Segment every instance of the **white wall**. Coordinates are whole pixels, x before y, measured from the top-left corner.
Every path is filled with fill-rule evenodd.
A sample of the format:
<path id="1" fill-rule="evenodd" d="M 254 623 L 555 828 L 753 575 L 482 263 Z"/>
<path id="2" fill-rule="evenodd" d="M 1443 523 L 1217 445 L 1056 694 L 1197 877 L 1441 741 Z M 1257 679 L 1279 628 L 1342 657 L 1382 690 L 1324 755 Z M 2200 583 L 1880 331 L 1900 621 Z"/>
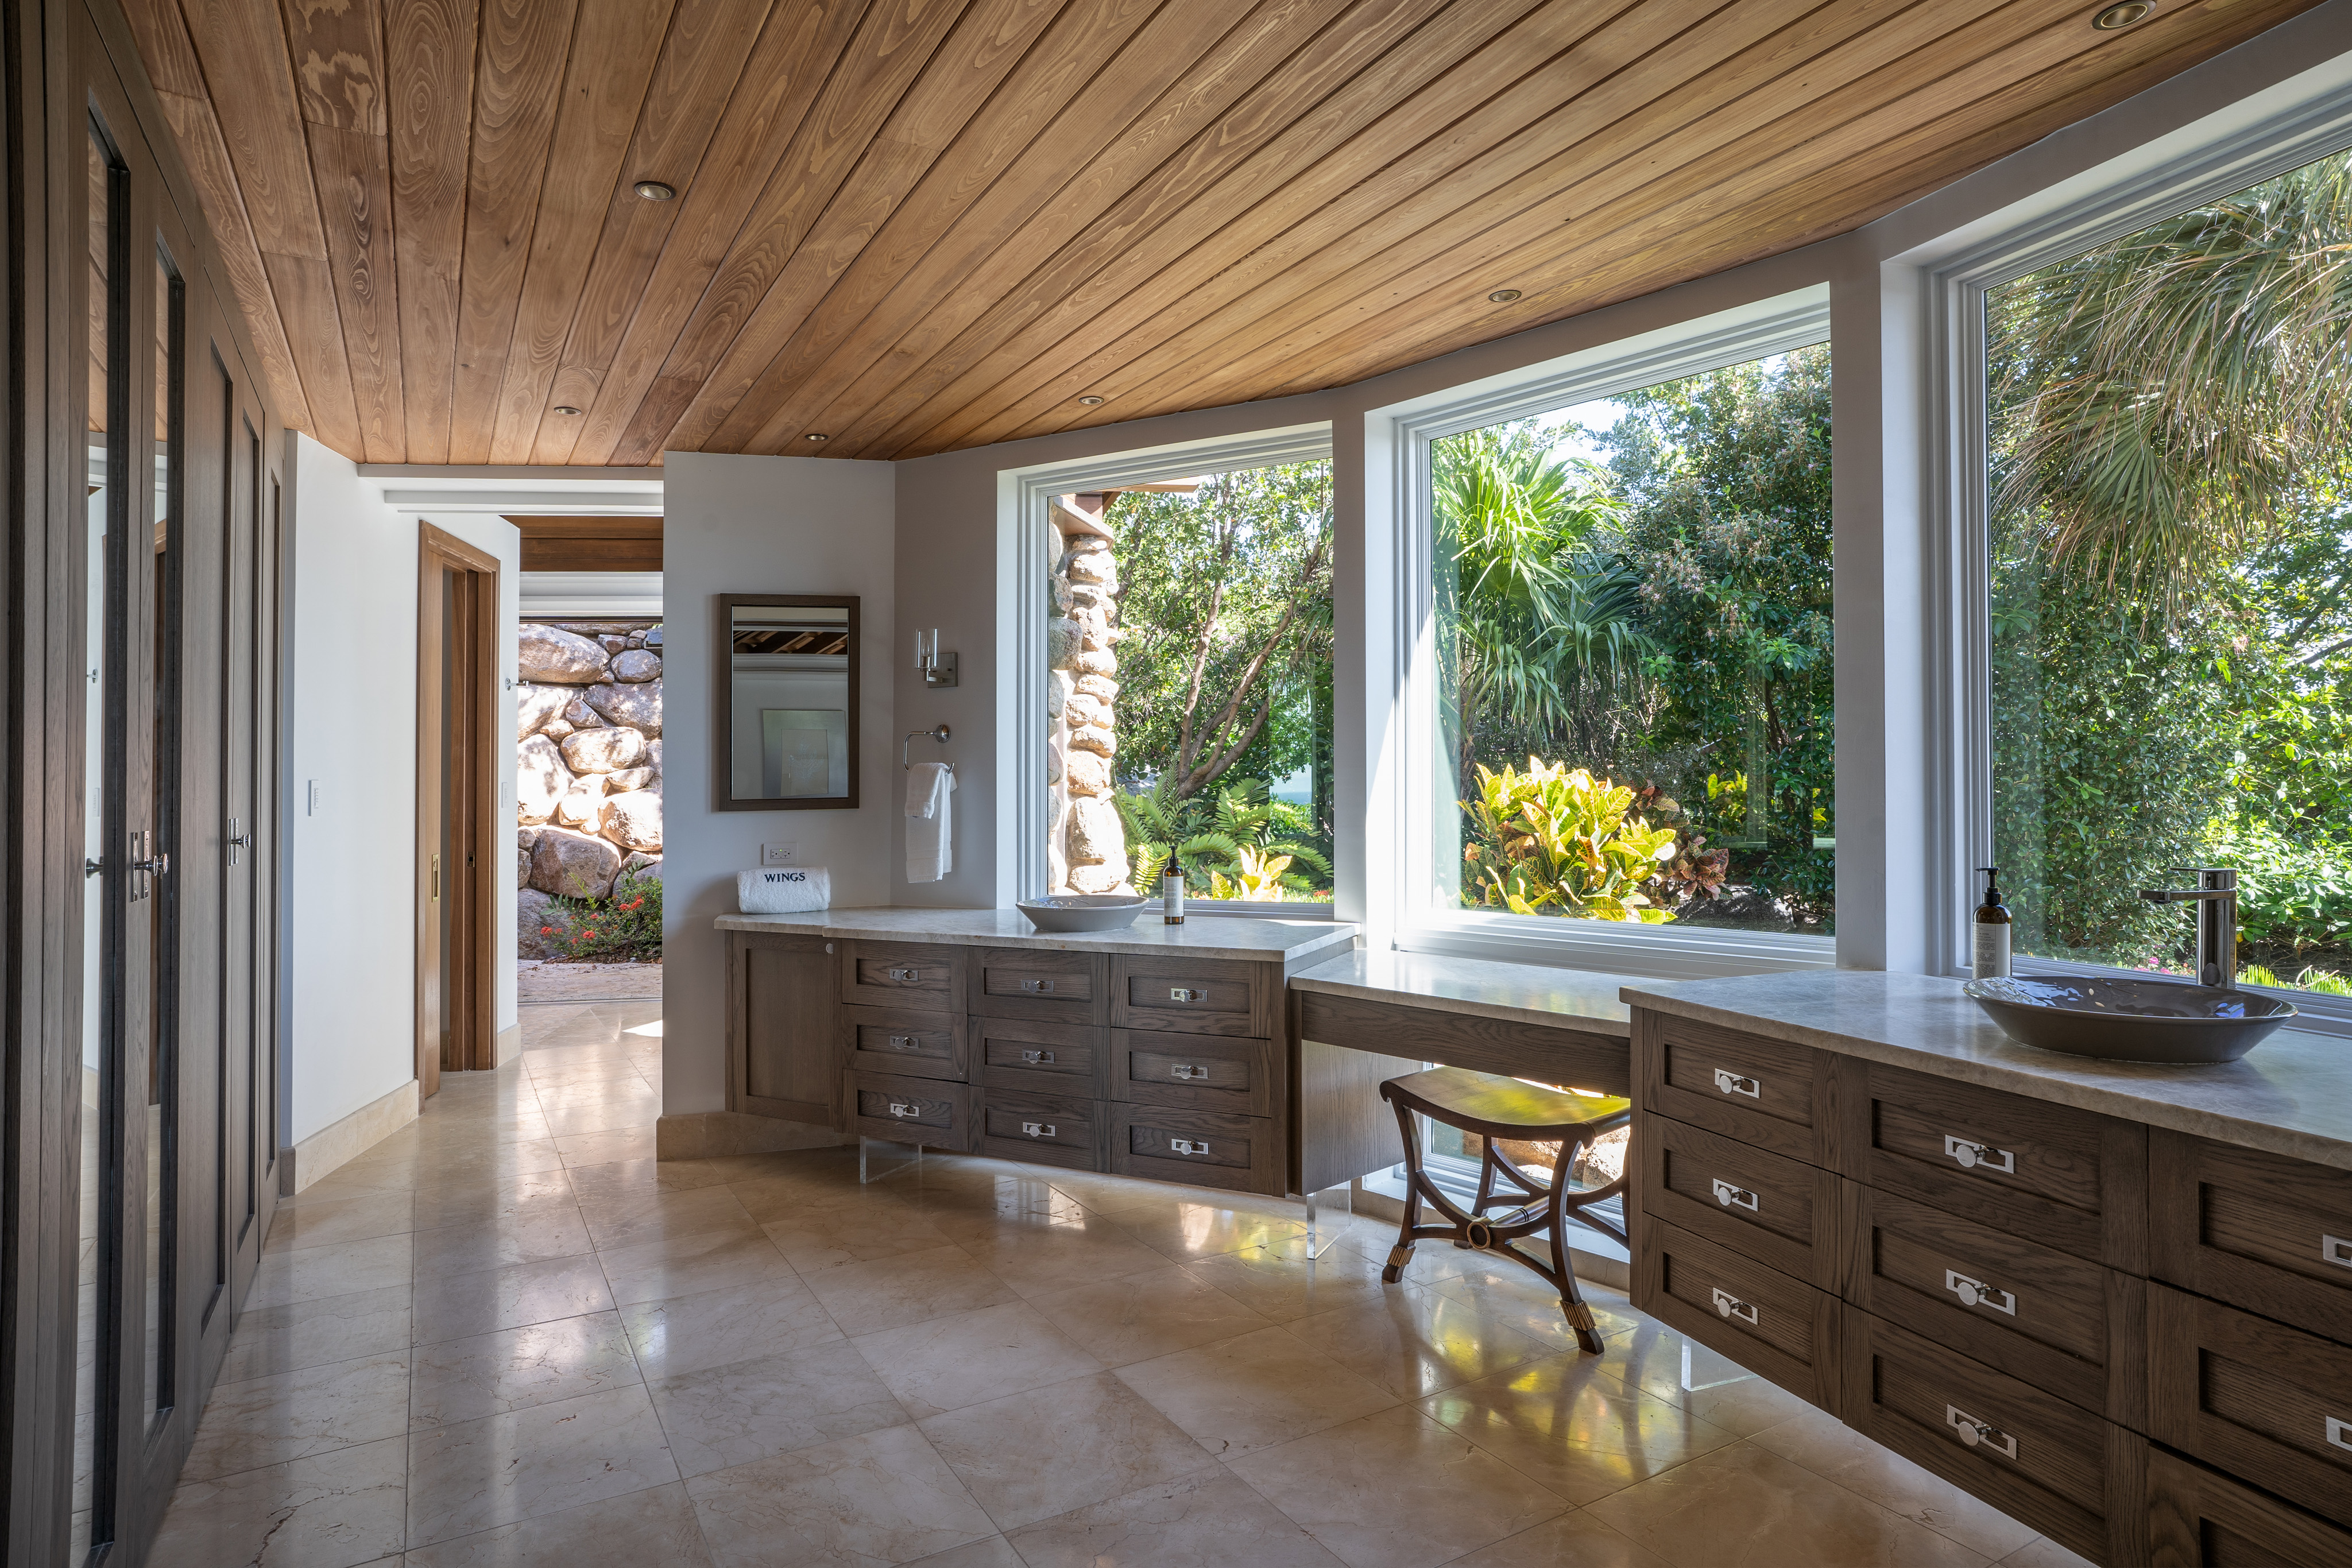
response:
<path id="1" fill-rule="evenodd" d="M 664 589 L 665 789 L 664 1111 L 670 1115 L 724 1110 L 724 940 L 711 922 L 734 909 L 736 873 L 757 864 L 763 842 L 791 841 L 801 864 L 827 866 L 836 908 L 905 901 L 903 877 L 894 856 L 893 821 L 903 800 L 892 700 L 895 465 L 845 460 L 672 454 L 665 455 Z M 726 811 L 714 810 L 716 595 L 729 593 L 852 593 L 861 599 L 860 803 L 857 809 Z M 958 830 L 971 818 L 959 802 Z"/>
<path id="2" fill-rule="evenodd" d="M 290 755 L 290 1019 L 287 1103 L 289 1142 L 297 1145 L 414 1079 L 415 676 L 419 520 L 393 511 L 353 464 L 305 435 L 292 434 L 287 504 L 294 559 L 287 743 Z M 499 517 L 458 517 L 436 523 L 500 562 L 500 693 L 515 671 L 520 532 Z M 515 894 L 509 875 L 499 885 L 496 1025 L 502 1032 L 515 1026 Z M 501 801 L 511 802 L 515 750 L 511 698 L 500 704 Z M 322 789 L 317 814 L 308 810 L 310 780 Z"/>

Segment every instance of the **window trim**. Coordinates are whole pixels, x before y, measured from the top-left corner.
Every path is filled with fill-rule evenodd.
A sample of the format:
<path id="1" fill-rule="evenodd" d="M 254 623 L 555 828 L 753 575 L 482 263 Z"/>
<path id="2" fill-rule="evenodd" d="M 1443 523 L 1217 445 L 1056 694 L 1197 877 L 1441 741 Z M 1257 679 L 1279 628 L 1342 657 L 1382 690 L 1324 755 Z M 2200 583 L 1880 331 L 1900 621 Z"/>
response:
<path id="1" fill-rule="evenodd" d="M 2105 183 L 2067 190 L 2063 201 L 1924 267 L 1928 355 L 1929 604 L 1938 624 L 1932 628 L 1931 731 L 1938 754 L 1931 769 L 1931 972 L 1962 979 L 1973 973 L 1967 948 L 1973 868 L 1991 862 L 1992 785 L 1990 700 L 1990 528 L 1986 295 L 2006 283 L 2182 212 L 2331 155 L 2352 152 L 2352 89 L 2336 84 L 2278 113 L 2223 129 L 2188 152 L 2144 146 Z M 2251 985 L 2247 990 L 2292 1000 L 2303 1014 L 2297 1029 L 2352 1037 L 2352 998 Z M 2021 957 L 2021 974 L 2123 977 L 2139 971 L 2076 962 Z"/>
<path id="2" fill-rule="evenodd" d="M 997 777 L 1011 783 L 997 800 L 997 842 L 1013 849 L 998 856 L 998 904 L 1045 895 L 1047 885 L 1047 786 L 1045 745 L 1029 743 L 1048 733 L 1045 618 L 1043 598 L 1030 589 L 1046 580 L 1060 538 L 1050 520 L 1051 497 L 1058 494 L 1161 481 L 1196 475 L 1333 459 L 1330 423 L 1317 422 L 1200 441 L 1096 455 L 1074 461 L 999 471 L 999 564 L 998 667 L 1010 674 L 997 686 Z M 1259 904 L 1236 912 L 1258 915 L 1291 905 Z"/>
<path id="3" fill-rule="evenodd" d="M 1373 903 L 1397 911 L 1391 940 L 1396 949 L 1675 978 L 1833 967 L 1835 937 L 1698 929 L 1514 915 L 1443 906 L 1425 871 L 1435 867 L 1437 725 L 1433 664 L 1434 570 L 1433 444 L 1448 436 L 1831 340 L 1831 289 L 1824 282 L 1592 348 L 1369 415 L 1377 440 L 1391 455 L 1397 581 L 1391 633 L 1399 654 L 1396 694 L 1404 766 L 1390 771 L 1391 840 L 1385 853 L 1367 853 Z"/>

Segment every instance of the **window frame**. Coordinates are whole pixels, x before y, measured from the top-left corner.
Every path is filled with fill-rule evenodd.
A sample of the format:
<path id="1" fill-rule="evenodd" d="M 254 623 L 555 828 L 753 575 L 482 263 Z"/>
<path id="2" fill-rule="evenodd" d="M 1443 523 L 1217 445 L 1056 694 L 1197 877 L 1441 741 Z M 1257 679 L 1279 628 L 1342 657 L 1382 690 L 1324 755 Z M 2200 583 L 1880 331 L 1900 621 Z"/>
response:
<path id="1" fill-rule="evenodd" d="M 999 472 L 999 666 L 1012 674 L 998 689 L 998 777 L 1012 784 L 998 799 L 998 843 L 1015 847 L 998 860 L 999 904 L 1044 896 L 1047 888 L 1048 786 L 1043 737 L 1048 732 L 1045 611 L 1034 587 L 1045 581 L 1061 546 L 1049 515 L 1053 496 L 1093 489 L 1129 486 L 1210 473 L 1334 459 L 1330 423 L 1316 422 L 1201 441 L 1095 455 L 1083 459 Z M 1187 899 L 1187 913 L 1219 916 L 1328 921 L 1335 918 L 1336 891 L 1331 904 L 1235 903 L 1210 911 L 1207 900 Z"/>
<path id="2" fill-rule="evenodd" d="M 1831 340 L 1831 288 L 1823 282 L 1593 348 L 1369 415 L 1372 435 L 1391 455 L 1397 581 L 1391 632 L 1399 657 L 1397 695 L 1403 766 L 1390 771 L 1388 820 L 1395 829 L 1385 852 L 1368 843 L 1367 867 L 1381 867 L 1372 898 L 1396 913 L 1390 939 L 1397 949 L 1676 979 L 1835 967 L 1836 937 L 1514 915 L 1446 906 L 1435 891 L 1438 719 L 1433 630 L 1435 608 L 1433 444 L 1464 432 L 1620 394 Z"/>
<path id="3" fill-rule="evenodd" d="M 2048 266 L 2326 157 L 2352 152 L 2352 92 L 2339 87 L 2273 114 L 2226 129 L 2185 150 L 2143 148 L 2125 170 L 2042 196 L 2045 210 L 1976 241 L 1925 268 L 1931 463 L 1928 559 L 1935 660 L 1930 684 L 1932 740 L 1940 753 L 1928 776 L 1939 797 L 1930 802 L 1932 893 L 1929 972 L 1961 979 L 1973 974 L 1968 942 L 1975 867 L 1993 862 L 1990 632 L 1989 370 L 1985 302 L 1990 291 Z M 2290 988 L 2248 986 L 2250 991 L 2292 1000 L 2303 1013 L 2296 1028 L 2352 1037 L 2352 1000 Z M 2019 974 L 2144 978 L 2137 969 L 2022 956 L 2014 965 Z"/>

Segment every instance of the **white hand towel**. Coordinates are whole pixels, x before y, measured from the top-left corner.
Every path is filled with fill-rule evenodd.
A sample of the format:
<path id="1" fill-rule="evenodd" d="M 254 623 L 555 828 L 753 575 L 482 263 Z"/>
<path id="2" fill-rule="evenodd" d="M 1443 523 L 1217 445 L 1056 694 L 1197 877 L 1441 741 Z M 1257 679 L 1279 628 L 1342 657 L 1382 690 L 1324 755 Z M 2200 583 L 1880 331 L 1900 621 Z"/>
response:
<path id="1" fill-rule="evenodd" d="M 905 806 L 907 876 L 909 883 L 935 882 L 943 879 L 952 870 L 951 796 L 955 782 L 951 768 L 940 762 L 915 765 L 909 771 Z"/>

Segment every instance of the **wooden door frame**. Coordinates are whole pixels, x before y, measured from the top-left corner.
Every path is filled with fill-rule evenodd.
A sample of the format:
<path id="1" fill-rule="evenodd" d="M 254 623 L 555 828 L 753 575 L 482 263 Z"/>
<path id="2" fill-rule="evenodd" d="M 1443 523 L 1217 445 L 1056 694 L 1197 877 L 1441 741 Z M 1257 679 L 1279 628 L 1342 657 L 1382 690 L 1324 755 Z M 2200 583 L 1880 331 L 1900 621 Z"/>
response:
<path id="1" fill-rule="evenodd" d="M 436 1092 L 441 1071 L 490 1070 L 496 1063 L 494 920 L 497 904 L 497 868 L 506 863 L 494 853 L 499 781 L 496 715 L 499 564 L 494 558 L 430 523 L 419 522 L 415 852 L 415 1071 L 424 1095 Z M 466 980 L 457 1049 L 445 1061 L 438 1026 L 441 988 L 451 978 L 439 971 L 439 916 L 435 907 L 432 860 L 441 835 L 443 777 L 447 766 L 461 768 L 472 785 L 462 796 L 473 817 L 476 863 L 469 877 L 460 868 L 442 867 L 441 894 L 458 889 L 465 901 L 457 929 L 470 938 Z M 445 572 L 474 573 L 474 608 L 467 650 L 474 666 L 473 719 L 455 758 L 444 758 L 442 745 L 445 628 L 442 610 Z"/>

